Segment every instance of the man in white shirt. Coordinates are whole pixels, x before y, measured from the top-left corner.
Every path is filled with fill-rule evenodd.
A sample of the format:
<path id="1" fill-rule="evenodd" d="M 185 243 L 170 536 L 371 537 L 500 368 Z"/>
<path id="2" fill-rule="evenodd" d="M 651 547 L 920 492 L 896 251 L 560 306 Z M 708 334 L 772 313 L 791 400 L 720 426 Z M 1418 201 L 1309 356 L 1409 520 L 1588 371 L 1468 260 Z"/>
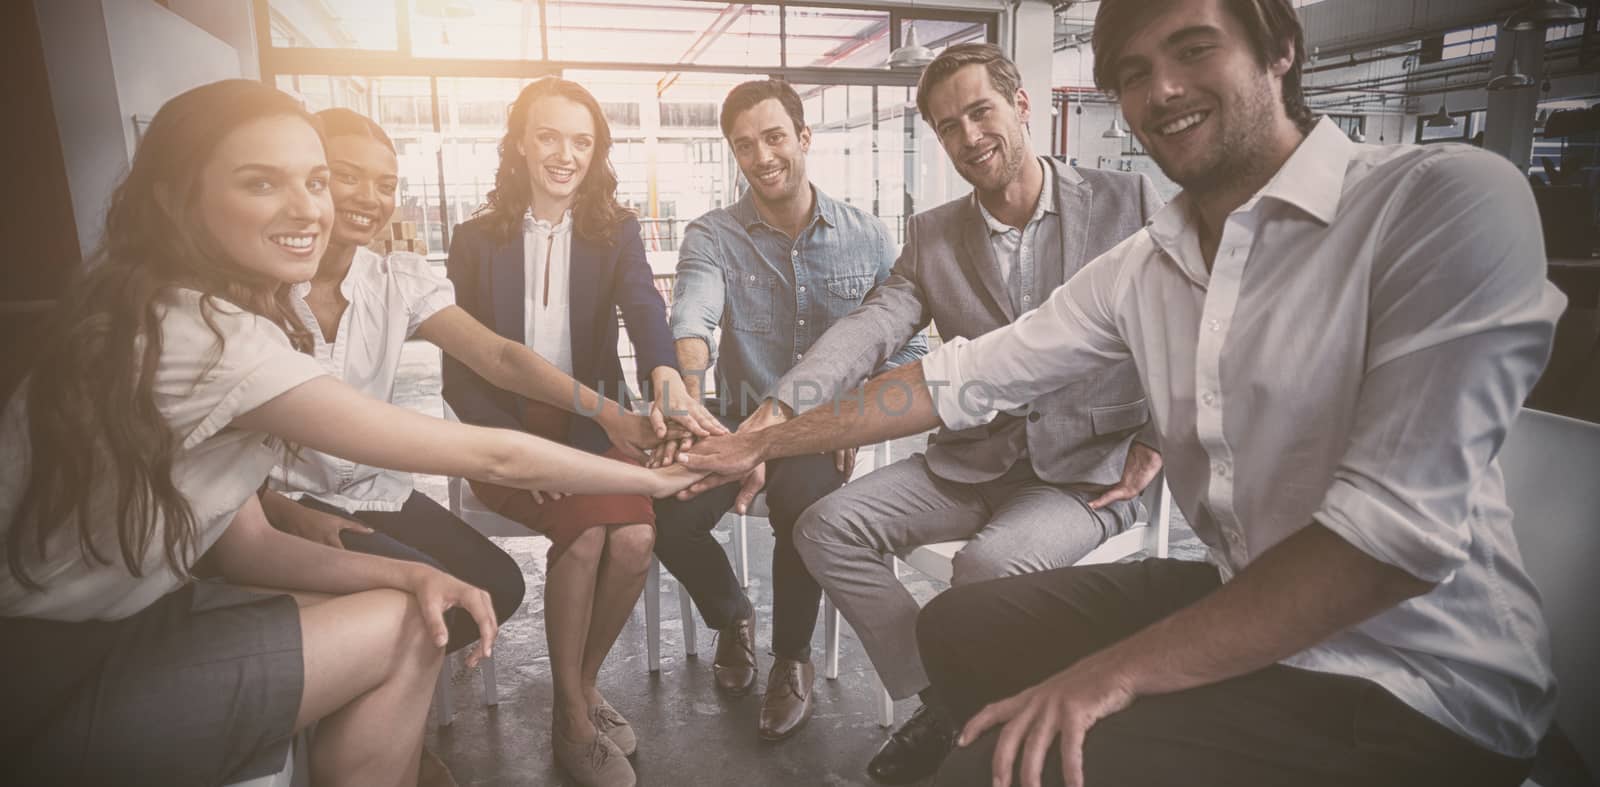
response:
<path id="1" fill-rule="evenodd" d="M 992 783 L 1133 785 L 1380 784 L 1521 784 L 1554 711 L 1548 641 L 1535 590 L 1521 567 L 1496 456 L 1516 412 L 1544 365 L 1563 298 L 1547 281 L 1537 213 L 1521 173 L 1502 159 L 1467 146 L 1360 146 L 1308 112 L 1299 91 L 1302 36 L 1290 0 L 1105 0 L 1095 23 L 1096 81 L 1119 96 L 1130 126 L 1167 175 L 1186 189 L 1151 225 L 1088 266 L 1033 312 L 1006 328 L 943 349 L 869 383 L 859 405 L 817 410 L 778 428 L 706 442 L 682 460 L 692 468 L 727 473 L 750 461 L 915 432 L 937 423 L 964 429 L 1056 389 L 1110 360 L 1132 357 L 1148 394 L 1174 496 L 1210 552 L 1209 564 L 1161 560 L 1051 571 L 953 589 L 926 607 L 919 621 L 920 649 L 931 680 L 954 712 L 972 715 L 936 784 Z"/>

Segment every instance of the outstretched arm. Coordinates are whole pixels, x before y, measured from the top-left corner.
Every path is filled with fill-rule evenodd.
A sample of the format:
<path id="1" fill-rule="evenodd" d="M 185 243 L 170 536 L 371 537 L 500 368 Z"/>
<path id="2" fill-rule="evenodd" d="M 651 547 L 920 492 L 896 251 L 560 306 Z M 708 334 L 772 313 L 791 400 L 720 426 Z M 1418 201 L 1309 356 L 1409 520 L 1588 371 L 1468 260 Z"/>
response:
<path id="1" fill-rule="evenodd" d="M 654 448 L 658 442 L 647 418 L 626 412 L 618 402 L 606 398 L 568 375 L 526 346 L 509 340 L 492 331 L 459 307 L 453 306 L 442 310 L 421 324 L 416 335 L 439 346 L 441 350 L 493 385 L 592 419 L 604 429 L 613 444 L 636 460 L 643 461 L 645 452 Z"/>
<path id="2" fill-rule="evenodd" d="M 448 422 L 367 397 L 334 378 L 325 376 L 310 380 L 233 419 L 233 427 L 275 435 L 289 442 L 367 465 L 405 471 L 457 476 L 526 489 L 585 494 L 614 493 L 660 496 L 679 490 L 698 476 L 680 468 L 649 470 L 554 443 L 519 431 L 487 428 Z"/>

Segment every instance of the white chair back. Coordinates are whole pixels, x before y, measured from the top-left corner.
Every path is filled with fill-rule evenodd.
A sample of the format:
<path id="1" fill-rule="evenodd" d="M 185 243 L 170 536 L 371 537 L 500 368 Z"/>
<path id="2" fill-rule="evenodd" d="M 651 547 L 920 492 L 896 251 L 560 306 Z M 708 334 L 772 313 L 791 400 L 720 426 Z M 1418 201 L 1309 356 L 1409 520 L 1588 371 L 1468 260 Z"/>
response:
<path id="1" fill-rule="evenodd" d="M 1518 416 L 1499 457 L 1506 480 L 1508 498 L 1515 515 L 1514 529 L 1525 567 L 1540 592 L 1545 618 L 1551 630 L 1553 666 L 1560 694 L 1556 721 L 1582 756 L 1590 773 L 1600 773 L 1600 658 L 1600 629 L 1593 607 L 1600 598 L 1600 488 L 1600 425 L 1524 408 Z"/>

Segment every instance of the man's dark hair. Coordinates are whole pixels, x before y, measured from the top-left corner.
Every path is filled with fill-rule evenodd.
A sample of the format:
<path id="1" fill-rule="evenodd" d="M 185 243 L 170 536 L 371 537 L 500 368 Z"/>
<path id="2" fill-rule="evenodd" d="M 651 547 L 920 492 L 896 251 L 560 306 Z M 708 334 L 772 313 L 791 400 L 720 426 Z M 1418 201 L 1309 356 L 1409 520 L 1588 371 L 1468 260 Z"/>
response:
<path id="1" fill-rule="evenodd" d="M 988 43 L 965 43 L 948 47 L 925 68 L 918 81 L 916 99 L 920 115 L 930 126 L 934 124 L 928 105 L 931 91 L 963 68 L 970 65 L 982 65 L 986 69 L 991 85 L 1010 105 L 1015 106 L 1016 94 L 1021 85 L 1021 78 L 1017 68 L 998 46 Z"/>
<path id="2" fill-rule="evenodd" d="M 720 127 L 725 138 L 731 138 L 732 126 L 738 115 L 769 99 L 777 99 L 793 122 L 797 136 L 806 126 L 802 101 L 795 89 L 786 81 L 771 79 L 744 82 L 733 88 L 723 102 L 720 114 Z"/>
<path id="3" fill-rule="evenodd" d="M 1284 106 L 1288 117 L 1303 130 L 1309 130 L 1317 118 L 1306 104 L 1302 86 L 1302 71 L 1305 60 L 1304 33 L 1290 0 L 1221 0 L 1224 10 L 1242 24 L 1257 59 L 1263 65 L 1288 54 L 1288 45 L 1293 45 L 1293 61 L 1282 82 Z M 1093 43 L 1095 84 L 1105 93 L 1116 95 L 1116 65 L 1129 39 L 1154 17 L 1171 7 L 1178 0 L 1103 0 L 1095 20 Z"/>

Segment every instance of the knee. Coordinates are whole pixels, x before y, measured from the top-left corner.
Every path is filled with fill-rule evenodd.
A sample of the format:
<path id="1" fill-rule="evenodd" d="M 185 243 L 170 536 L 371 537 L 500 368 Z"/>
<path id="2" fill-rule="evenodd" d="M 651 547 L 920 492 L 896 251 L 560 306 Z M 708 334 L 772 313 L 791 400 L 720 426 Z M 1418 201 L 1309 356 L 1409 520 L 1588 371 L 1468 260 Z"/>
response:
<path id="1" fill-rule="evenodd" d="M 978 542 L 968 545 L 957 552 L 952 559 L 951 570 L 951 582 L 952 586 L 963 585 L 1010 576 L 1021 573 L 1014 562 L 1014 556 L 1001 553 L 995 550 L 982 548 Z"/>
<path id="2" fill-rule="evenodd" d="M 916 621 L 916 636 L 920 655 L 931 674 L 936 669 L 936 665 L 948 661 L 951 655 L 949 645 L 960 642 L 969 635 L 969 604 L 960 588 L 951 588 L 935 597 L 919 611 Z"/>
<path id="3" fill-rule="evenodd" d="M 605 527 L 590 527 L 581 532 L 567 547 L 560 559 L 574 561 L 587 565 L 598 565 L 606 544 Z"/>
<path id="4" fill-rule="evenodd" d="M 391 647 L 384 649 L 391 655 L 390 674 L 409 668 L 434 669 L 443 662 L 444 650 L 437 645 L 434 633 L 414 593 L 385 589 L 374 592 L 383 594 L 381 613 L 386 619 L 388 629 L 392 637 Z"/>
<path id="5" fill-rule="evenodd" d="M 652 556 L 655 542 L 655 531 L 652 526 L 644 524 L 636 524 L 610 528 L 606 538 L 607 559 L 613 562 L 620 568 L 641 574 L 646 571 Z"/>
<path id="6" fill-rule="evenodd" d="M 838 503 L 832 495 L 821 499 L 806 509 L 795 522 L 792 534 L 792 540 L 797 551 L 808 564 L 823 555 L 822 545 L 857 541 L 850 528 L 847 507 Z"/>
<path id="7" fill-rule="evenodd" d="M 524 599 L 526 591 L 526 583 L 520 567 L 510 555 L 502 551 L 496 559 L 492 570 L 486 573 L 486 582 L 484 587 L 489 593 L 499 622 L 503 623 L 514 613 Z"/>

